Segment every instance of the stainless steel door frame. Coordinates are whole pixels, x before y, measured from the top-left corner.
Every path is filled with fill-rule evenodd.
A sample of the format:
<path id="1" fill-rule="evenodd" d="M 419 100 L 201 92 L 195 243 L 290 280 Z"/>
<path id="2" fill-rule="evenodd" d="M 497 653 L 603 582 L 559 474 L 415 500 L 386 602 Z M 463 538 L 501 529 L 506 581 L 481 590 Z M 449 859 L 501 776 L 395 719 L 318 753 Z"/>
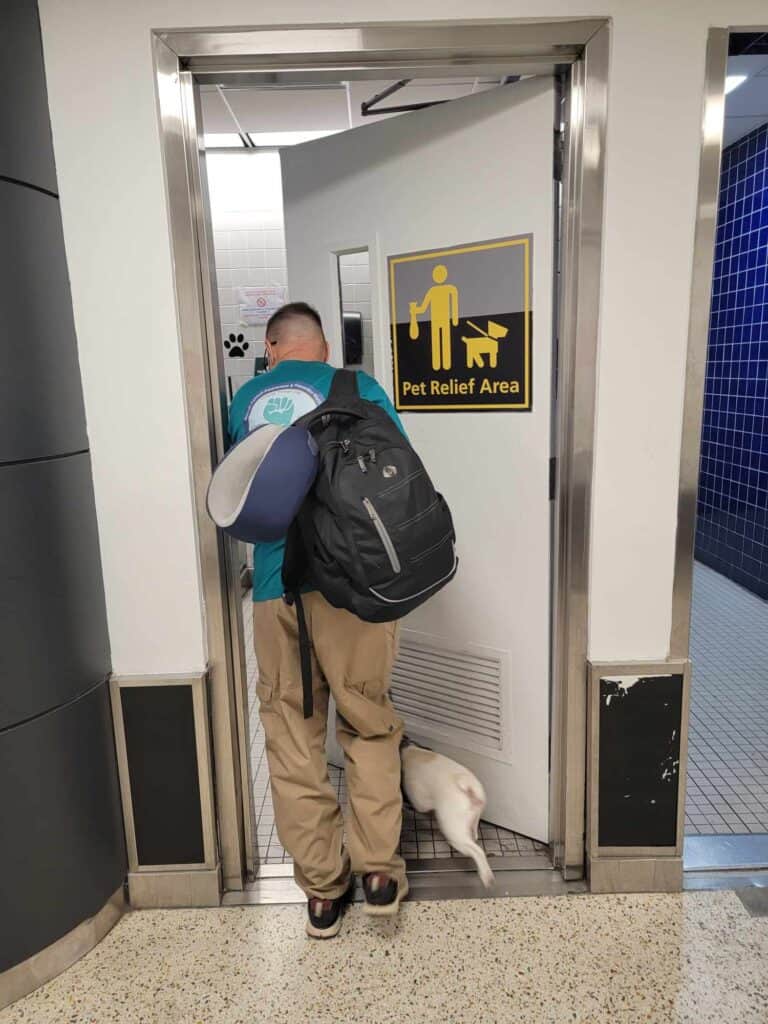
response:
<path id="1" fill-rule="evenodd" d="M 560 331 L 556 391 L 556 488 L 555 497 L 552 715 L 550 780 L 553 859 L 567 881 L 584 875 L 587 784 L 587 672 L 590 536 L 602 240 L 604 175 L 609 53 L 609 31 L 606 25 L 586 45 L 582 59 L 572 66 L 566 97 L 568 130 L 564 160 L 562 195 L 561 282 L 558 317 Z"/>
<path id="2" fill-rule="evenodd" d="M 276 28 L 224 32 L 156 31 L 152 38 L 185 387 L 211 691 L 217 811 L 224 884 L 227 889 L 241 889 L 245 872 L 251 867 L 248 779 L 247 701 L 237 583 L 229 569 L 226 547 L 206 514 L 205 494 L 212 470 L 224 452 L 224 383 L 216 304 L 212 301 L 214 264 L 203 196 L 195 76 L 264 74 L 281 80 L 295 72 L 373 77 L 404 70 L 416 77 L 450 67 L 460 73 L 495 65 L 552 71 L 572 64 L 569 92 L 570 125 L 564 182 L 563 251 L 559 350 L 555 566 L 553 602 L 554 659 L 550 807 L 554 861 L 569 879 L 583 874 L 586 779 L 586 699 L 589 545 L 606 112 L 609 27 L 604 18 L 569 21 L 405 24 Z"/>
<path id="3" fill-rule="evenodd" d="M 725 104 L 725 82 L 728 58 L 729 30 L 724 27 L 709 30 L 706 55 L 704 100 L 702 114 L 702 135 L 693 264 L 678 492 L 677 528 L 673 586 L 672 620 L 669 649 L 671 658 L 688 659 L 689 651 L 695 532 L 704 395 L 717 215 Z"/>
<path id="4" fill-rule="evenodd" d="M 211 698 L 211 713 L 218 836 L 224 888 L 241 888 L 247 867 L 245 822 L 247 809 L 243 787 L 243 761 L 249 751 L 242 741 L 236 703 L 243 698 L 244 673 L 236 664 L 242 657 L 242 638 L 238 639 L 240 615 L 232 615 L 225 543 L 206 514 L 205 496 L 211 473 L 223 453 L 223 412 L 221 400 L 212 397 L 224 394 L 220 365 L 211 380 L 212 333 L 206 317 L 211 315 L 204 302 L 213 266 L 209 251 L 200 249 L 205 244 L 204 211 L 199 180 L 195 173 L 198 141 L 195 128 L 194 95 L 190 73 L 182 74 L 178 55 L 155 36 L 153 46 L 162 151 L 174 269 L 174 282 L 184 382 L 203 605 L 201 612 L 206 638 Z"/>

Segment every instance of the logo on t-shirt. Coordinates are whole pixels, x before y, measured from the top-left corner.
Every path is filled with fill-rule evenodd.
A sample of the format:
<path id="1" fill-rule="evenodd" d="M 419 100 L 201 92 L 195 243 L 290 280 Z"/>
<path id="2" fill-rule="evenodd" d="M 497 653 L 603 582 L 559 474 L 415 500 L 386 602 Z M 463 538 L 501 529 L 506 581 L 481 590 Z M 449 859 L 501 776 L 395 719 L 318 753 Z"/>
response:
<path id="1" fill-rule="evenodd" d="M 266 424 L 286 426 L 319 406 L 324 400 L 324 396 L 317 390 L 305 384 L 293 383 L 277 385 L 268 388 L 256 395 L 247 408 L 244 418 L 249 432 Z"/>

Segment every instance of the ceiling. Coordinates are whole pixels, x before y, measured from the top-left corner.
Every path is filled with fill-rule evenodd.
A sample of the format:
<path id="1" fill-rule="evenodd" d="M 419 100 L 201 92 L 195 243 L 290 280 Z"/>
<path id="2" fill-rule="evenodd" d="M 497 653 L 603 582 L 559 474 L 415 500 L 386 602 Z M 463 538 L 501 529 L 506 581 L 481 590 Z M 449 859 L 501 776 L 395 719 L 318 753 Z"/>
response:
<path id="1" fill-rule="evenodd" d="M 273 133 L 313 133 L 314 137 L 397 115 L 391 114 L 361 115 L 361 105 L 395 83 L 384 80 L 343 82 L 324 86 L 262 87 L 203 85 L 201 89 L 204 134 L 221 138 L 206 138 L 207 146 L 245 146 L 238 133 L 271 133 L 268 138 L 255 138 L 251 144 L 289 144 L 310 137 L 298 134 L 275 137 Z M 730 56 L 728 62 L 728 75 L 746 76 L 744 81 L 726 96 L 724 145 L 728 146 L 768 121 L 768 52 L 756 52 L 754 42 L 742 48 L 753 51 Z M 478 91 L 497 87 L 501 83 L 499 78 L 480 78 L 415 79 L 376 105 L 386 107 L 453 99 Z"/>
<path id="2" fill-rule="evenodd" d="M 724 146 L 730 145 L 760 126 L 768 122 L 768 53 L 729 56 L 727 72 L 728 76 L 745 75 L 747 79 L 726 96 L 724 136 Z"/>
<path id="3" fill-rule="evenodd" d="M 360 81 L 321 86 L 265 88 L 254 87 L 203 85 L 201 91 L 203 129 L 206 136 L 239 133 L 335 132 L 397 115 L 393 114 L 361 115 L 361 105 L 395 83 L 388 81 Z M 415 79 L 377 104 L 383 108 L 452 99 L 501 85 L 499 78 Z M 206 140 L 208 145 L 222 144 L 223 140 Z"/>

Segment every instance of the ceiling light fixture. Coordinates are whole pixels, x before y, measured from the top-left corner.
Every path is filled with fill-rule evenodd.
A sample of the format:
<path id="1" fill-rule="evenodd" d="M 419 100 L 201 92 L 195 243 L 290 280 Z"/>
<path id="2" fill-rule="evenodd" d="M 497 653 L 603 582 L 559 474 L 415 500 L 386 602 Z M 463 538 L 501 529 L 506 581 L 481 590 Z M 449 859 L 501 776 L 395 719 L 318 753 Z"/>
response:
<path id="1" fill-rule="evenodd" d="M 249 131 L 248 135 L 253 145 L 259 147 L 278 147 L 299 144 L 335 134 L 344 129 L 313 130 L 291 131 L 259 132 Z"/>
<path id="2" fill-rule="evenodd" d="M 219 148 L 244 148 L 244 143 L 240 135 L 236 133 L 204 133 L 204 145 L 206 149 Z"/>
<path id="3" fill-rule="evenodd" d="M 748 76 L 746 75 L 727 75 L 725 82 L 725 94 L 727 95 L 744 83 Z"/>

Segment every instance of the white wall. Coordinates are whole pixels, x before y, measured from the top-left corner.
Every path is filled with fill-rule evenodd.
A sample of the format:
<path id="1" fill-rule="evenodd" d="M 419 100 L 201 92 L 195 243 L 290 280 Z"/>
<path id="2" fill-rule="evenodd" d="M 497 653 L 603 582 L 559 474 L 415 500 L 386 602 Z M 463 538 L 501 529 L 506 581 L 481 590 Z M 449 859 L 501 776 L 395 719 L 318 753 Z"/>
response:
<path id="1" fill-rule="evenodd" d="M 691 272 L 706 35 L 709 25 L 754 26 L 768 21 L 764 0 L 498 0 L 479 0 L 468 10 L 465 0 L 390 0 L 385 11 L 375 1 L 264 0 L 257 6 L 246 0 L 39 0 L 59 184 L 90 435 L 113 655 L 116 671 L 180 671 L 201 666 L 204 653 L 176 315 L 151 61 L 150 28 L 159 27 L 430 19 L 609 16 L 613 19 L 609 112 L 591 583 L 590 653 L 596 659 L 656 658 L 666 655 L 670 624 L 681 414 Z"/>

